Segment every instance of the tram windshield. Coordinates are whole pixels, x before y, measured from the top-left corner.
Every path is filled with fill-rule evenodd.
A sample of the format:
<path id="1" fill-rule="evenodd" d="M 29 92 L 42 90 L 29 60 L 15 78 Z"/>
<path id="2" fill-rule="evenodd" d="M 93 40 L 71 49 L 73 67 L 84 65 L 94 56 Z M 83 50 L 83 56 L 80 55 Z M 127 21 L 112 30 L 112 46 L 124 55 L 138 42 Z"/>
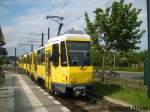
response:
<path id="1" fill-rule="evenodd" d="M 68 41 L 67 43 L 68 55 L 69 65 L 72 66 L 90 66 L 91 64 L 91 59 L 90 46 L 90 42 L 86 42 Z"/>

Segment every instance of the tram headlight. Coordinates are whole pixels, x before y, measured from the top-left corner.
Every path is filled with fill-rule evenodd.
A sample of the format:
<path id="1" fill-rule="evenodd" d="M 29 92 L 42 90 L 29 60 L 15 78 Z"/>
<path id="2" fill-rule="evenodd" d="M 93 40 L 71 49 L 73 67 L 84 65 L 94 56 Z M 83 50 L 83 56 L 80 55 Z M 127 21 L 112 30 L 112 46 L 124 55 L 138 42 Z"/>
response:
<path id="1" fill-rule="evenodd" d="M 92 83 L 92 78 L 90 77 L 85 80 L 90 83 L 91 81 Z"/>
<path id="2" fill-rule="evenodd" d="M 77 82 L 76 78 L 70 78 L 70 83 L 76 83 Z"/>

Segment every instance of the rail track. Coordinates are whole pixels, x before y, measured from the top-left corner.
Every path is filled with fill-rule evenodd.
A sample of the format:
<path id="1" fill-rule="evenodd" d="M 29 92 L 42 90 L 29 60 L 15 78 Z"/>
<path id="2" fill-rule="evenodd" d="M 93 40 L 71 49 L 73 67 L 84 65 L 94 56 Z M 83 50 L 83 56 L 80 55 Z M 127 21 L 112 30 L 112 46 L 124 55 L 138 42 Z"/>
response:
<path id="1" fill-rule="evenodd" d="M 101 112 L 108 111 L 109 109 L 108 102 L 103 100 L 97 100 L 97 102 L 93 104 L 94 103 L 89 102 L 86 97 L 77 97 L 79 98 L 70 97 L 64 96 L 66 97 L 59 95 L 58 95 L 53 96 L 63 104 L 69 108 L 72 112 L 99 112 L 103 111 Z"/>
<path id="2" fill-rule="evenodd" d="M 45 89 L 45 87 L 38 83 L 34 81 L 34 82 L 42 88 L 44 89 L 52 96 L 59 101 L 64 105 L 70 109 L 71 111 L 72 112 L 104 112 L 104 111 L 108 112 L 109 108 L 109 105 L 113 105 L 111 103 L 105 100 L 103 100 L 103 98 L 95 96 L 91 96 L 94 97 L 96 98 L 96 103 L 92 102 L 91 101 L 89 97 L 88 98 L 86 97 L 77 97 L 77 98 L 72 96 L 68 96 L 59 94 L 56 93 L 55 95 L 50 93 L 49 91 Z"/>
<path id="3" fill-rule="evenodd" d="M 124 107 L 120 105 L 117 105 L 107 101 L 102 97 L 94 96 L 97 98 L 97 102 L 95 103 L 92 102 L 87 99 L 87 97 L 77 97 L 79 98 L 64 96 L 57 94 L 59 95 L 53 95 L 54 97 L 64 105 L 69 108 L 72 112 L 138 112 L 135 110 L 129 110 L 128 107 Z"/>
<path id="4" fill-rule="evenodd" d="M 90 92 L 89 96 L 91 96 L 97 99 L 97 101 L 98 102 L 94 103 L 89 100 L 89 97 L 79 97 L 77 98 L 69 96 L 62 95 L 58 94 L 54 95 L 50 93 L 48 94 L 54 97 L 64 105 L 69 108 L 72 112 L 138 112 L 135 110 L 124 110 L 126 107 L 123 108 L 123 106 L 117 105 L 105 100 L 104 98 L 103 100 L 103 96 L 99 96 L 94 93 Z M 45 87 L 38 83 L 34 80 L 32 79 L 34 78 L 29 77 L 32 81 L 42 88 L 46 90 L 48 92 L 50 92 L 45 89 Z"/>
<path id="5" fill-rule="evenodd" d="M 128 110 L 125 106 L 125 109 L 123 106 L 112 103 L 104 99 L 103 100 L 103 96 L 99 96 L 94 93 L 91 92 L 87 95 L 89 96 L 82 97 L 84 96 L 79 97 L 75 98 L 77 97 L 63 95 L 56 93 L 55 95 L 50 93 L 49 91 L 45 89 L 45 87 L 40 84 L 36 82 L 32 79 L 34 82 L 42 88 L 46 90 L 49 94 L 50 95 L 52 96 L 60 102 L 71 110 L 71 112 L 139 112 L 135 110 Z M 91 101 L 90 97 L 91 98 L 96 98 L 96 102 Z"/>

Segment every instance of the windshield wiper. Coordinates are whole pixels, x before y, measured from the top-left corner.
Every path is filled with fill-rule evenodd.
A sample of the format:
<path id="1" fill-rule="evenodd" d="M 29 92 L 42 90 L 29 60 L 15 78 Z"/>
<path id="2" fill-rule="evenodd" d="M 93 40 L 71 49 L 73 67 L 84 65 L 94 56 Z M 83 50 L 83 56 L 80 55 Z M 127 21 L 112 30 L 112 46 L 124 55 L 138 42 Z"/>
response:
<path id="1" fill-rule="evenodd" d="M 84 60 L 82 65 L 81 68 L 82 70 L 84 67 L 85 66 L 88 64 L 88 60 Z"/>

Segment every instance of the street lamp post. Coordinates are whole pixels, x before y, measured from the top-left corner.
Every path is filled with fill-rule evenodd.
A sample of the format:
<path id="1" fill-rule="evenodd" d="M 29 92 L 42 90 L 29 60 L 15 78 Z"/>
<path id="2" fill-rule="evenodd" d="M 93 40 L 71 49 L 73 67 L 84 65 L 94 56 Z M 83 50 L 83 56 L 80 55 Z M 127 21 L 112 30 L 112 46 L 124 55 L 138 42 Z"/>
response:
<path id="1" fill-rule="evenodd" d="M 17 49 L 15 47 L 15 67 L 16 67 L 17 55 Z"/>
<path id="2" fill-rule="evenodd" d="M 147 18 L 148 30 L 148 53 L 150 57 L 150 16 L 149 18 L 150 12 L 150 1 L 148 0 L 147 1 Z"/>
<path id="3" fill-rule="evenodd" d="M 48 41 L 50 38 L 50 28 L 48 28 Z"/>
<path id="4" fill-rule="evenodd" d="M 42 33 L 42 35 L 41 46 L 45 45 L 44 44 L 44 33 Z"/>
<path id="5" fill-rule="evenodd" d="M 114 52 L 114 71 L 116 67 L 116 54 Z"/>
<path id="6" fill-rule="evenodd" d="M 148 62 L 150 59 L 150 15 L 149 17 L 150 13 L 150 1 L 148 0 L 147 1 L 147 18 L 148 30 L 147 29 L 148 33 Z M 148 73 L 148 83 L 147 81 L 148 89 L 148 97 L 150 97 L 150 73 Z M 148 63 L 148 67 L 150 67 L 149 65 Z"/>

